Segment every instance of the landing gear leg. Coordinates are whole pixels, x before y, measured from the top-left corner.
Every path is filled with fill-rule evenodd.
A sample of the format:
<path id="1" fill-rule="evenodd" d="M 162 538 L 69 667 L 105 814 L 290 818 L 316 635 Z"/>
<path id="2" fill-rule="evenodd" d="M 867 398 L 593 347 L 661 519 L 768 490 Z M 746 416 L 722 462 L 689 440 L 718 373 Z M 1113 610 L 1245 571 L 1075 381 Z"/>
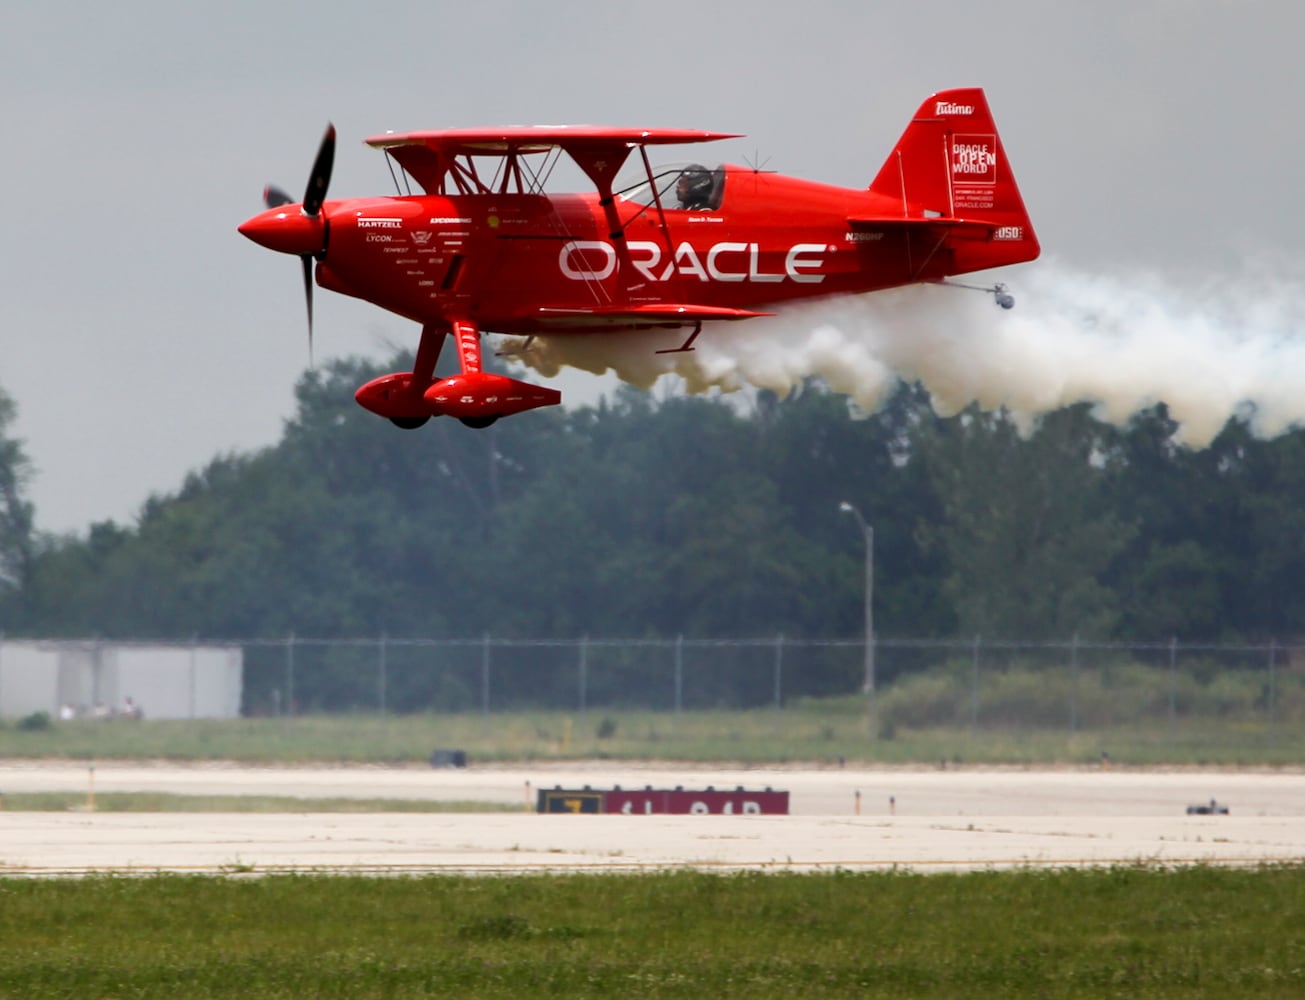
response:
<path id="1" fill-rule="evenodd" d="M 671 349 L 662 349 L 654 352 L 658 354 L 663 354 L 689 352 L 693 350 L 693 344 L 697 337 L 702 332 L 702 321 L 696 322 L 692 332 L 680 347 Z"/>
<path id="2" fill-rule="evenodd" d="M 428 324 L 423 326 L 413 371 L 409 385 L 409 393 L 416 400 L 420 400 L 427 387 L 433 383 L 434 371 L 449 331 L 445 327 Z M 426 424 L 430 418 L 429 414 L 418 416 L 390 417 L 390 422 L 401 429 L 410 430 L 418 429 Z"/>
<path id="3" fill-rule="evenodd" d="M 428 324 L 423 326 L 409 389 L 415 397 L 419 399 L 434 380 L 434 370 L 440 356 L 444 342 L 449 332 L 447 327 Z"/>

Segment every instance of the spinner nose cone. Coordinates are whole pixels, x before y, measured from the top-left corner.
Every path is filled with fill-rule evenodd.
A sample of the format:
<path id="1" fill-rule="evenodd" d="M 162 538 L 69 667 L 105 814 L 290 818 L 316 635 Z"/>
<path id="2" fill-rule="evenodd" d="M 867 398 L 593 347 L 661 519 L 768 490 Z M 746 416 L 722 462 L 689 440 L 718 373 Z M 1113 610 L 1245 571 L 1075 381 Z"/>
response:
<path id="1" fill-rule="evenodd" d="M 273 251 L 302 256 L 320 253 L 325 249 L 325 221 L 322 215 L 309 216 L 304 214 L 299 205 L 286 205 L 270 209 L 251 218 L 237 228 L 239 232 L 257 244 Z"/>

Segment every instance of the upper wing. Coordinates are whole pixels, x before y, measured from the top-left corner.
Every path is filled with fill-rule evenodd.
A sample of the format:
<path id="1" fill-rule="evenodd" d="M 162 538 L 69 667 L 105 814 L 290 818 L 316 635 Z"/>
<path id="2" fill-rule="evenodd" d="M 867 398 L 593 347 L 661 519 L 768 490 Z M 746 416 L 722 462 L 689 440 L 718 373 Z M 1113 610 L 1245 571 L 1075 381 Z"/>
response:
<path id="1" fill-rule="evenodd" d="M 620 167 L 631 150 L 641 146 L 695 143 L 738 137 L 734 134 L 682 129 L 640 129 L 579 125 L 575 126 L 519 126 L 500 128 L 465 128 L 376 135 L 365 140 L 368 145 L 387 151 L 428 193 L 444 192 L 445 180 L 459 158 L 495 156 L 509 158 L 561 149 L 571 156 L 602 190 Z M 461 170 L 454 175 L 460 190 L 475 189 L 475 170 Z"/>
<path id="2" fill-rule="evenodd" d="M 583 125 L 565 126 L 516 126 L 492 129 L 482 128 L 462 128 L 402 133 L 387 133 L 365 139 L 367 145 L 384 149 L 415 145 L 453 155 L 501 155 L 511 152 L 542 152 L 555 146 L 565 149 L 630 148 L 642 145 L 681 144 L 736 138 L 736 134 L 680 129 L 636 129 Z"/>

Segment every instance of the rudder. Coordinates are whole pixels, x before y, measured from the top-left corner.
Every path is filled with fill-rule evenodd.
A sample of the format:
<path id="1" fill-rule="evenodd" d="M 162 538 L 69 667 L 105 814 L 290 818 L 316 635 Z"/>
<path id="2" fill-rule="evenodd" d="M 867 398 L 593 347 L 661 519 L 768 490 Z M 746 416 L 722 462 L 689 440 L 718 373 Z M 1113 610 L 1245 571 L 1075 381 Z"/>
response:
<path id="1" fill-rule="evenodd" d="M 986 224 L 992 235 L 985 241 L 966 241 L 966 247 L 955 247 L 965 259 L 963 270 L 976 270 L 1035 259 L 1041 250 L 1004 151 L 982 88 L 962 88 L 935 93 L 923 102 L 868 190 L 884 199 L 886 217 L 923 221 L 956 220 Z"/>

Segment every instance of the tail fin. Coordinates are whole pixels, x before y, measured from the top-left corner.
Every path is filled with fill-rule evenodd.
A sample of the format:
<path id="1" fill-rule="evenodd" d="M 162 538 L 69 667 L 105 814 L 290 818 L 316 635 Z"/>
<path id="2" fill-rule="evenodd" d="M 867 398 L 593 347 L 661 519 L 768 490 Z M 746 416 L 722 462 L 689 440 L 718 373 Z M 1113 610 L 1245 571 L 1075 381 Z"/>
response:
<path id="1" fill-rule="evenodd" d="M 1000 140 L 983 89 L 967 88 L 935 93 L 922 104 L 868 190 L 884 199 L 886 217 L 944 225 L 950 220 L 964 223 L 965 237 L 950 242 L 958 265 L 951 273 L 960 273 L 1036 259 L 1040 248 Z M 975 239 L 976 223 L 982 223 L 987 239 Z"/>

